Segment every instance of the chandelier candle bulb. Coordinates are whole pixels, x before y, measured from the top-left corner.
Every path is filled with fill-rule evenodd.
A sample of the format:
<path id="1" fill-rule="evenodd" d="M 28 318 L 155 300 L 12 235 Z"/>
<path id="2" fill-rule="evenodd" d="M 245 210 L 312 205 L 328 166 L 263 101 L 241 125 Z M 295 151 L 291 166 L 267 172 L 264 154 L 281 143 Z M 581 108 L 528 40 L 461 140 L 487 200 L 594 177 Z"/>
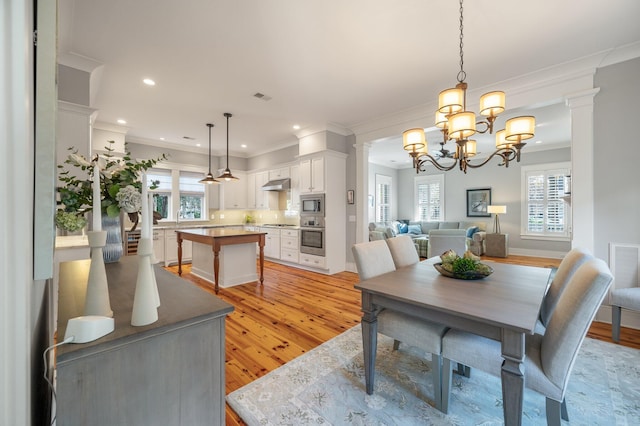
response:
<path id="1" fill-rule="evenodd" d="M 452 88 L 441 91 L 439 95 L 439 107 L 438 111 L 445 114 L 454 114 L 463 110 L 464 108 L 464 91 L 459 88 Z"/>
<path id="2" fill-rule="evenodd" d="M 476 133 L 476 126 L 475 113 L 468 111 L 463 111 L 449 116 L 448 128 L 450 137 L 454 139 L 464 139 Z"/>
<path id="3" fill-rule="evenodd" d="M 496 142 L 495 145 L 497 149 L 508 148 L 512 145 L 508 142 L 507 142 L 505 138 L 506 134 L 506 130 L 502 129 L 496 133 L 496 139 L 495 137 Z"/>
<path id="4" fill-rule="evenodd" d="M 477 153 L 477 144 L 476 140 L 467 140 L 467 141 L 465 145 L 465 153 L 467 157 L 471 157 L 476 155 Z"/>
<path id="5" fill-rule="evenodd" d="M 100 170 L 97 159 L 94 164 L 92 186 L 93 188 L 93 197 L 92 201 L 93 207 L 92 215 L 93 219 L 92 231 L 102 231 L 101 222 L 101 209 L 100 174 Z"/>
<path id="6" fill-rule="evenodd" d="M 439 111 L 435 111 L 435 123 L 436 127 L 443 129 L 447 129 L 448 123 L 448 121 L 447 114 L 443 113 Z"/>

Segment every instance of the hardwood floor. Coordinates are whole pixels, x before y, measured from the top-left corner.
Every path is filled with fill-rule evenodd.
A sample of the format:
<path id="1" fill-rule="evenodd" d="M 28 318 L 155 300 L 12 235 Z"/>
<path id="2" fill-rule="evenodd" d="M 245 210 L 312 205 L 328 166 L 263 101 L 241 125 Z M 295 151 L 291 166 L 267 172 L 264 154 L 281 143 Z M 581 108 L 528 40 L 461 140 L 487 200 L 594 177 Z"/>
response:
<path id="1" fill-rule="evenodd" d="M 226 321 L 226 390 L 227 394 L 249 383 L 343 332 L 360 322 L 360 292 L 353 287 L 358 280 L 357 273 L 344 272 L 328 276 L 285 266 L 265 260 L 265 274 L 264 287 L 252 283 L 219 290 L 218 297 L 235 306 L 234 312 L 229 315 Z M 553 267 L 559 265 L 560 260 L 510 255 L 506 259 L 483 257 L 484 260 L 544 267 Z M 611 324 L 594 323 L 588 332 L 590 337 L 611 342 Z M 623 328 L 621 332 L 621 344 L 640 349 L 640 330 Z M 182 277 L 212 293 L 214 288 L 208 283 L 190 274 L 190 265 L 184 265 Z M 227 404 L 226 411 L 227 425 L 245 425 Z M 177 275 L 177 265 L 165 269 Z"/>

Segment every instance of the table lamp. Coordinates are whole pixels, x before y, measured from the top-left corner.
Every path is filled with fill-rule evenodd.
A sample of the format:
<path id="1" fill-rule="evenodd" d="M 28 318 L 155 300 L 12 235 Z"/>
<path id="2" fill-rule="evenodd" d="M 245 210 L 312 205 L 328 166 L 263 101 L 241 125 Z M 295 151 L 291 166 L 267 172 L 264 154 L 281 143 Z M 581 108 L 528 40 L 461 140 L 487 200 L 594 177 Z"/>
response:
<path id="1" fill-rule="evenodd" d="M 506 212 L 506 205 L 489 205 L 488 208 L 488 213 L 493 214 L 491 213 L 495 214 L 494 227 L 494 233 L 501 233 L 500 228 L 499 218 L 499 214 L 505 214 Z"/>

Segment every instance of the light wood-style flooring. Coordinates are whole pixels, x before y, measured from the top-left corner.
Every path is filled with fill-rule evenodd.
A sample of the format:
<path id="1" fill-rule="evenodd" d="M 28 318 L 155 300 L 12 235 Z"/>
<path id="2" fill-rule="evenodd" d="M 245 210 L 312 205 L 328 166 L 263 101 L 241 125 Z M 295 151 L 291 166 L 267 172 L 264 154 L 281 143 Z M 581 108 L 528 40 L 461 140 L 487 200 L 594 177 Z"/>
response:
<path id="1" fill-rule="evenodd" d="M 227 394 L 251 382 L 354 326 L 360 322 L 360 292 L 353 287 L 358 280 L 357 273 L 344 272 L 328 276 L 265 261 L 265 273 L 264 286 L 252 283 L 219 290 L 218 297 L 234 305 L 235 309 L 226 319 L 226 390 Z M 560 261 L 556 259 L 539 258 L 510 255 L 507 259 L 483 257 L 488 260 L 542 267 L 557 267 Z M 621 332 L 621 344 L 640 349 L 640 330 L 623 328 Z M 612 342 L 610 324 L 594 323 L 589 332 L 590 337 Z M 190 274 L 190 265 L 184 265 L 183 278 L 213 293 L 213 289 L 210 284 Z M 226 411 L 227 425 L 245 425 L 227 404 Z M 165 269 L 177 275 L 177 265 Z"/>

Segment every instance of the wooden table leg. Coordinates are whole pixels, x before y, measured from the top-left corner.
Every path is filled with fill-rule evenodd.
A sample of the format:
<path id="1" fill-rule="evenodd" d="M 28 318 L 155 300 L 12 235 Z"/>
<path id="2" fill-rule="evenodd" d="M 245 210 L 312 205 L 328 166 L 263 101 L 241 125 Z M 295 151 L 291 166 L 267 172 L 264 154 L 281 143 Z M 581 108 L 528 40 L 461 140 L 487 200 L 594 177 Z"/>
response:
<path id="1" fill-rule="evenodd" d="M 220 246 L 216 244 L 213 245 L 214 261 L 213 259 L 214 273 L 215 293 L 218 294 L 219 288 L 219 258 Z"/>
<path id="2" fill-rule="evenodd" d="M 265 240 L 264 235 L 261 235 L 260 240 L 258 243 L 259 247 L 259 258 L 260 280 L 260 284 L 263 285 L 264 277 L 264 248 Z"/>
<path id="3" fill-rule="evenodd" d="M 363 291 L 362 294 L 362 306 L 363 316 L 361 322 L 362 330 L 365 376 L 366 394 L 373 395 L 375 375 L 375 366 L 377 347 L 377 312 L 373 310 L 373 306 L 370 300 L 371 298 L 369 294 Z"/>
<path id="4" fill-rule="evenodd" d="M 181 276 L 182 272 L 182 242 L 183 240 L 180 232 L 178 232 L 177 235 L 178 258 L 178 275 Z"/>
<path id="5" fill-rule="evenodd" d="M 522 416 L 524 385 L 524 366 L 525 338 L 524 334 L 503 329 L 502 334 L 502 355 L 504 359 L 501 374 L 503 402 L 503 407 L 505 426 L 520 426 L 522 423 Z"/>

